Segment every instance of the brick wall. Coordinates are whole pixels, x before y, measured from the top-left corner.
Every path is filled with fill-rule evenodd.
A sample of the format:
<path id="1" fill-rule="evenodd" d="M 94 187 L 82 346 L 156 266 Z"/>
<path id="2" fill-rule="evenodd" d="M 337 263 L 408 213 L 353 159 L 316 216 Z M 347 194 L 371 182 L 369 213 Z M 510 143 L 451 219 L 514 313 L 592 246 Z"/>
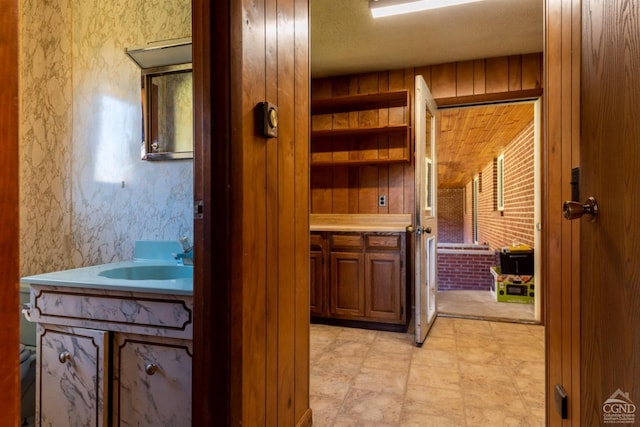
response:
<path id="1" fill-rule="evenodd" d="M 491 285 L 493 278 L 490 271 L 490 266 L 499 265 L 499 258 L 498 253 L 483 245 L 447 244 L 438 244 L 438 268 L 437 285 L 438 291 L 459 290 L 490 290 Z"/>
<path id="2" fill-rule="evenodd" d="M 495 186 L 495 169 L 493 161 L 486 165 L 481 174 L 481 189 L 478 200 L 478 242 L 486 244 L 493 249 L 498 249 L 515 241 L 533 246 L 534 232 L 534 126 L 532 121 L 513 142 L 508 145 L 504 153 L 504 211 L 495 210 L 494 192 Z M 467 194 L 467 208 L 463 218 L 464 228 L 464 243 L 472 242 L 472 186 L 469 182 L 464 189 Z"/>
<path id="3" fill-rule="evenodd" d="M 445 243 L 460 243 L 464 242 L 464 188 L 456 189 L 438 189 L 437 199 L 438 207 L 438 241 Z"/>

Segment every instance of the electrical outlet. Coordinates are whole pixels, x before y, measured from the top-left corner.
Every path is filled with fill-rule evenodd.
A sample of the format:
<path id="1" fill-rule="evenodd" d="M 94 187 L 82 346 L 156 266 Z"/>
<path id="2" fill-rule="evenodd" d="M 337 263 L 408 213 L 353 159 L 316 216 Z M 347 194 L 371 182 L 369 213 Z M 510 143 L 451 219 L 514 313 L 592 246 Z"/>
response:
<path id="1" fill-rule="evenodd" d="M 379 198 L 379 206 L 381 207 L 385 207 L 387 203 L 386 196 L 387 195 L 380 195 Z"/>

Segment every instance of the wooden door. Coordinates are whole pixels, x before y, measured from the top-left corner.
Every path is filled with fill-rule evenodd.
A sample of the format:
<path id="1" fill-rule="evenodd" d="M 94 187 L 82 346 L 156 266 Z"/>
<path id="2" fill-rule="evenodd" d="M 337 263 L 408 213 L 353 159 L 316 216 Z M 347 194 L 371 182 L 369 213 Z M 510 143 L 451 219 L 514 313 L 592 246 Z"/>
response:
<path id="1" fill-rule="evenodd" d="M 581 343 L 580 347 L 581 393 L 581 426 L 603 425 L 608 420 L 628 420 L 640 425 L 640 412 L 635 413 L 635 406 L 623 405 L 627 403 L 640 406 L 640 274 L 640 137 L 640 11 L 635 1 L 609 1 L 583 0 L 581 89 L 580 202 L 593 195 L 597 200 L 600 212 L 594 223 L 583 217 L 580 222 Z M 620 399 L 624 404 L 607 404 L 609 399 Z"/>
<path id="2" fill-rule="evenodd" d="M 415 296 L 414 306 L 415 314 L 415 340 L 417 345 L 422 345 L 437 315 L 436 304 L 437 282 L 437 169 L 436 146 L 436 105 L 423 77 L 419 74 L 416 78 L 415 107 L 415 187 L 415 220 L 414 225 L 415 247 L 415 276 L 414 280 Z"/>

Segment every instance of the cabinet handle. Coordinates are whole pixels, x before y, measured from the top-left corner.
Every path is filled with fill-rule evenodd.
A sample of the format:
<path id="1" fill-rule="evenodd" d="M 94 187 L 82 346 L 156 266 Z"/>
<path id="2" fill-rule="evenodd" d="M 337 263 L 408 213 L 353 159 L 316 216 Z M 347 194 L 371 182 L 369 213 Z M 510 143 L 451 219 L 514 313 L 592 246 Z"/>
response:
<path id="1" fill-rule="evenodd" d="M 68 361 L 70 361 L 72 357 L 70 353 L 66 350 L 59 353 L 58 358 L 59 362 L 63 364 Z"/>
<path id="2" fill-rule="evenodd" d="M 146 374 L 150 375 L 154 375 L 157 371 L 159 369 L 157 364 L 151 363 L 150 363 L 145 365 L 145 370 Z"/>

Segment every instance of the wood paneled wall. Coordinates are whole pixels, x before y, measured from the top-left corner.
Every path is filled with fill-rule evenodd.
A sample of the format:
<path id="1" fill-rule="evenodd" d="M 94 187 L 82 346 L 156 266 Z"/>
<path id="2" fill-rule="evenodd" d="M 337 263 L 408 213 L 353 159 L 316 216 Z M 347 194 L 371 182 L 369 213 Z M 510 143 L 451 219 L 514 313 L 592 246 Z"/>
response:
<path id="1" fill-rule="evenodd" d="M 14 0 L 0 0 L 0 77 L 3 83 L 0 87 L 0 247 L 3 255 L 0 264 L 0 339 L 5 353 L 0 362 L 0 426 L 19 426 L 20 402 L 20 379 L 18 358 L 19 339 L 19 205 L 18 168 L 19 164 L 18 151 L 19 142 L 18 127 L 18 77 L 19 73 L 18 58 L 18 2 Z"/>
<path id="2" fill-rule="evenodd" d="M 571 199 L 571 168 L 579 165 L 580 119 L 581 0 L 546 0 L 544 85 L 545 89 L 543 151 L 542 155 L 544 188 L 542 197 L 543 227 L 543 275 L 545 296 L 547 384 L 546 397 L 547 425 L 552 426 L 580 425 L 580 291 L 579 271 L 580 267 L 580 225 L 578 221 L 567 221 L 562 218 L 562 201 Z M 555 408 L 554 391 L 556 384 L 562 384 L 569 396 L 569 419 L 563 421 Z"/>
<path id="3" fill-rule="evenodd" d="M 508 99 L 526 98 L 540 95 L 539 90 L 542 86 L 542 53 L 530 54 L 491 58 L 421 67 L 416 68 L 415 75 L 422 74 L 436 101 L 439 106 L 473 103 L 504 100 L 504 96 L 508 93 Z"/>
<path id="4" fill-rule="evenodd" d="M 203 216 L 194 221 L 195 260 L 194 297 L 196 304 L 194 316 L 194 426 L 310 426 L 309 383 L 309 65 L 308 4 L 307 0 L 209 1 L 194 0 L 194 78 L 195 108 L 194 197 L 203 201 Z M 278 138 L 264 138 L 258 130 L 258 103 L 268 101 L 279 106 Z"/>
<path id="5" fill-rule="evenodd" d="M 312 80 L 312 98 L 370 93 L 392 90 L 407 89 L 413 95 L 415 75 L 423 75 L 438 106 L 499 101 L 540 96 L 542 76 L 542 53 L 536 53 L 420 67 L 416 68 L 316 79 Z M 385 214 L 390 213 L 414 213 L 414 176 L 412 160 L 411 164 L 396 164 L 350 167 L 313 167 L 311 173 L 311 213 Z M 387 207 L 378 207 L 378 195 L 387 195 Z M 366 150 L 388 150 L 388 145 L 365 147 Z M 413 108 L 408 109 L 413 130 Z M 383 153 L 371 156 L 377 158 L 387 155 Z M 411 152 L 413 152 L 413 134 L 411 135 Z"/>

